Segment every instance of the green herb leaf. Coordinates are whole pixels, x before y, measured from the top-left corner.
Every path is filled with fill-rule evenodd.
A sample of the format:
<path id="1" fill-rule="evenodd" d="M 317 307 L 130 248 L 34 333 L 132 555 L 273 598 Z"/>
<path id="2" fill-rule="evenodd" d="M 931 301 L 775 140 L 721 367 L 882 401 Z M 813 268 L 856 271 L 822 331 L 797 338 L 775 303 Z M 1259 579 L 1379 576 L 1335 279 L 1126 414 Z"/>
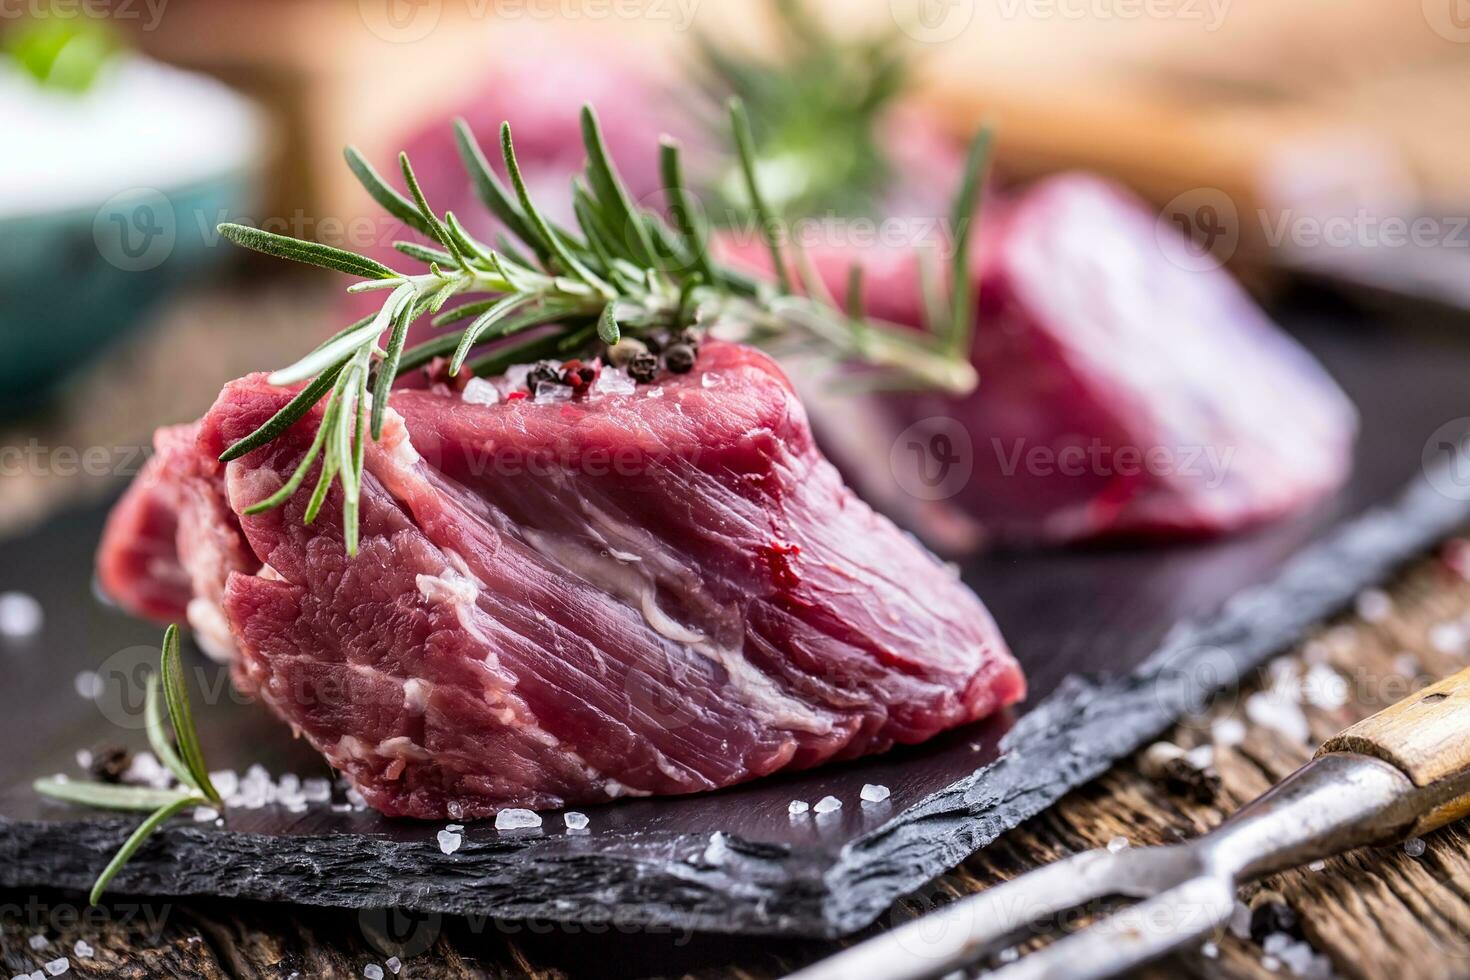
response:
<path id="1" fill-rule="evenodd" d="M 127 811 L 150 811 L 177 801 L 197 799 L 196 795 L 169 789 L 45 778 L 33 782 L 33 789 L 39 794 L 66 802 L 105 809 Z"/>
<path id="2" fill-rule="evenodd" d="M 219 458 L 221 462 L 228 462 L 276 439 L 313 408 L 318 401 L 332 388 L 346 362 L 343 361 L 329 368 L 300 391 L 292 400 L 252 433 L 226 449 Z"/>
<path id="3" fill-rule="evenodd" d="M 554 255 L 559 266 L 570 274 L 596 289 L 610 295 L 612 291 L 610 286 L 571 255 L 559 236 L 553 232 L 544 216 L 536 209 L 516 159 L 511 128 L 508 122 L 502 124 L 501 135 L 503 157 L 515 191 L 521 206 L 537 236 L 532 241 L 539 241 Z"/>
<path id="4" fill-rule="evenodd" d="M 718 284 L 709 256 L 707 240 L 704 231 L 695 220 L 692 196 L 685 185 L 682 170 L 680 145 L 674 140 L 665 136 L 660 148 L 660 158 L 662 181 L 666 192 L 669 196 L 669 209 L 675 225 L 694 264 L 694 269 L 707 284 Z"/>
<path id="5" fill-rule="evenodd" d="M 150 673 L 147 683 L 145 698 L 145 725 L 148 738 L 154 754 L 175 776 L 184 785 L 203 792 L 194 781 L 193 776 L 174 750 L 165 725 L 164 703 L 159 676 L 155 673 Z"/>
<path id="6" fill-rule="evenodd" d="M 99 875 L 90 893 L 90 905 L 96 906 L 109 883 L 152 833 L 185 808 L 204 802 L 194 797 L 185 797 L 162 806 L 145 819 L 126 841 Z"/>
<path id="7" fill-rule="evenodd" d="M 515 237 L 537 249 L 539 243 L 526 218 L 515 204 L 506 188 L 491 168 L 478 142 L 464 119 L 457 119 L 455 123 L 456 144 L 462 161 L 470 175 L 481 200 L 491 212 Z M 543 263 L 550 262 L 550 252 L 537 252 Z"/>
<path id="8" fill-rule="evenodd" d="M 417 207 L 384 181 L 370 164 L 355 147 L 349 145 L 344 152 L 347 164 L 362 185 L 379 205 L 403 223 L 429 237 L 434 237 L 434 232 Z"/>
<path id="9" fill-rule="evenodd" d="M 398 273 L 373 259 L 327 245 L 295 239 L 239 224 L 225 223 L 218 226 L 219 233 L 232 242 L 258 252 L 368 279 L 385 279 L 397 277 Z"/>
<path id="10" fill-rule="evenodd" d="M 587 177 L 596 198 L 616 221 L 622 232 L 622 241 L 610 243 L 620 247 L 616 254 L 645 265 L 657 265 L 657 259 L 641 213 L 634 205 L 610 158 L 604 141 L 596 114 L 591 105 L 584 105 L 581 114 L 581 126 L 584 144 L 588 154 Z"/>
<path id="11" fill-rule="evenodd" d="M 161 668 L 165 698 L 171 723 L 179 746 L 179 755 L 184 765 L 193 777 L 193 783 L 211 802 L 220 803 L 222 798 L 212 784 L 204 763 L 190 707 L 187 688 L 181 664 L 179 633 L 177 625 L 170 625 L 164 635 L 161 658 Z"/>
<path id="12" fill-rule="evenodd" d="M 956 354 L 968 354 L 969 344 L 975 321 L 970 266 L 974 225 L 985 174 L 988 170 L 993 139 L 993 128 L 987 124 L 979 130 L 970 145 L 963 178 L 951 212 L 951 227 L 954 238 L 951 269 L 950 325 L 947 335 L 949 346 Z"/>
<path id="13" fill-rule="evenodd" d="M 791 284 L 780 242 L 777 223 L 763 196 L 757 175 L 756 162 L 756 153 L 748 115 L 741 101 L 737 98 L 731 98 L 729 105 L 729 115 L 748 195 L 764 241 L 768 249 L 780 292 L 786 294 L 791 292 Z"/>
<path id="14" fill-rule="evenodd" d="M 597 335 L 602 342 L 608 345 L 612 345 L 619 342 L 621 334 L 619 325 L 616 316 L 616 300 L 607 304 L 599 318 L 597 328 Z"/>

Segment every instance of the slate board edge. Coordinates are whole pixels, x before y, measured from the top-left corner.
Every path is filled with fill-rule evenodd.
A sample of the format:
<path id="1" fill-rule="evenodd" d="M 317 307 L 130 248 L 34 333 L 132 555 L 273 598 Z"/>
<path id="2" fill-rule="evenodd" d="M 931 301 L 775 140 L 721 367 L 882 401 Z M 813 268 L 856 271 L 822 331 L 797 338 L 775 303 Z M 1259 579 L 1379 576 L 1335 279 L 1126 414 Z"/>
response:
<path id="1" fill-rule="evenodd" d="M 1363 588 L 1388 578 L 1399 566 L 1460 527 L 1470 516 L 1470 502 L 1445 497 L 1421 477 L 1392 504 L 1357 517 L 1292 558 L 1273 581 L 1237 593 L 1214 618 L 1178 626 L 1137 671 L 1110 678 L 1073 678 L 1022 718 L 1005 739 L 1002 759 L 924 800 L 833 854 L 730 839 L 726 858 L 708 860 L 709 835 L 629 834 L 574 838 L 558 835 L 474 842 L 450 858 L 440 853 L 426 824 L 425 843 L 400 843 L 364 836 L 273 837 L 172 825 L 151 840 L 112 884 L 111 894 L 206 895 L 360 909 L 387 908 L 553 922 L 610 923 L 623 927 L 833 938 L 870 926 L 897 899 L 912 892 L 1130 753 L 1340 609 Z M 0 886 L 85 889 L 136 821 L 112 817 L 57 824 L 0 818 Z"/>

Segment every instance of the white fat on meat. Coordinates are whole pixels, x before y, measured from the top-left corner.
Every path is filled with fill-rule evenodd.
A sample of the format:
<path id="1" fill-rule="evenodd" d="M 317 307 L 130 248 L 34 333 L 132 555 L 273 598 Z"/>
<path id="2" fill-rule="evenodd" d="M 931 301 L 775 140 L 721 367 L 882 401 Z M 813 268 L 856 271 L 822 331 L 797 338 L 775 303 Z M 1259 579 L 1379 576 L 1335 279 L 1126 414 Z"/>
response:
<path id="1" fill-rule="evenodd" d="M 186 617 L 196 642 L 209 657 L 219 663 L 230 663 L 237 655 L 237 647 L 225 616 L 217 604 L 201 596 L 196 596 L 187 603 Z"/>
<path id="2" fill-rule="evenodd" d="M 821 734 L 832 730 L 830 717 L 783 693 L 774 680 L 751 664 L 740 649 L 715 644 L 703 633 L 680 624 L 658 606 L 656 583 L 643 564 L 626 564 L 602 551 L 560 536 L 522 528 L 525 540 L 543 556 L 582 578 L 590 584 L 639 611 L 649 627 L 661 635 L 720 665 L 754 712 L 771 726 Z"/>

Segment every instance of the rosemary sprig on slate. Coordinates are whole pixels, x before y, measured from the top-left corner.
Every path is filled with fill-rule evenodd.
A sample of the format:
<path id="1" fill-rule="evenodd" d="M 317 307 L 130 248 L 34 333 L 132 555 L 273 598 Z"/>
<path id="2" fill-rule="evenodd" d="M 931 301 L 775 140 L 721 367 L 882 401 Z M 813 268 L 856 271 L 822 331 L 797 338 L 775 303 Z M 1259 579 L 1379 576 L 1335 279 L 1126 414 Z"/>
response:
<path id="1" fill-rule="evenodd" d="M 322 461 L 304 519 L 314 521 L 334 481 L 342 488 L 344 540 L 349 553 L 356 554 L 358 507 L 366 442 L 380 437 L 392 380 L 437 358 L 448 358 L 448 372 L 497 373 L 514 363 L 553 353 L 567 358 L 650 331 L 728 325 L 752 342 L 814 345 L 832 360 L 863 363 L 908 385 L 964 394 L 977 384 L 961 338 L 948 331 L 927 333 L 850 314 L 813 295 L 795 295 L 781 245 L 780 216 L 766 206 L 759 184 L 749 120 L 739 100 L 731 100 L 730 115 L 747 185 L 777 270 L 776 287 L 714 263 L 683 179 L 678 144 L 666 139 L 661 146 L 661 168 L 673 220 L 635 205 L 608 155 L 596 115 L 590 106 L 583 108 L 582 129 L 588 160 L 584 174 L 572 182 L 576 228 L 556 227 L 532 199 L 517 160 L 510 124 L 501 126 L 499 147 L 509 187 L 489 164 L 479 143 L 462 120 L 455 126 L 460 154 L 481 200 L 513 239 L 494 247 L 471 236 L 454 214 L 433 211 L 406 155 L 398 159 L 407 196 L 388 184 L 353 148 L 346 152 L 349 167 L 379 204 L 429 241 L 394 243 L 400 253 L 429 267 L 427 272 L 405 273 L 355 253 L 233 224 L 220 225 L 222 235 L 248 248 L 358 277 L 350 291 L 383 291 L 387 297 L 378 313 L 351 325 L 269 380 L 280 385 L 306 384 L 298 395 L 260 428 L 222 453 L 227 462 L 275 439 L 320 404 L 323 408 L 315 439 L 285 486 L 247 511 L 253 513 L 279 506 L 299 490 L 313 466 Z M 967 324 L 973 319 L 965 284 L 954 284 L 946 323 Z M 966 207 L 986 163 L 986 141 L 973 154 L 958 208 Z M 424 315 L 448 332 L 407 348 L 409 326 Z M 472 351 L 487 344 L 489 355 L 470 361 Z"/>
<path id="2" fill-rule="evenodd" d="M 159 673 L 149 677 L 145 706 L 145 725 L 152 751 L 179 782 L 179 787 L 167 789 L 69 780 L 54 777 L 38 780 L 32 785 L 38 793 L 60 800 L 106 809 L 149 812 L 149 816 L 134 831 L 95 880 L 89 902 L 96 906 L 108 883 L 154 831 L 188 806 L 221 805 L 223 800 L 211 782 L 201 753 L 180 660 L 179 629 L 171 624 L 164 634 Z"/>

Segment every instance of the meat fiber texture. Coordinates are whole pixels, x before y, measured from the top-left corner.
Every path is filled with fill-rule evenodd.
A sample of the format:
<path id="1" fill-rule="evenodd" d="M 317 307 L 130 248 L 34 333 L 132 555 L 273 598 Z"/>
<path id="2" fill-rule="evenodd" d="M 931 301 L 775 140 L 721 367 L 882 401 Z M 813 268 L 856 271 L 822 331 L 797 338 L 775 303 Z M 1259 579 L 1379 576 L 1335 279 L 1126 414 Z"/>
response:
<path id="1" fill-rule="evenodd" d="M 980 375 L 980 387 L 967 398 L 909 394 L 840 399 L 802 383 L 824 446 L 861 494 L 942 552 L 960 555 L 989 543 L 1056 545 L 1102 539 L 1152 539 L 1222 535 L 1302 510 L 1338 487 L 1349 473 L 1357 425 L 1355 408 L 1321 366 L 1277 327 L 1223 269 L 1176 261 L 1187 249 L 1142 203 L 1101 179 L 1066 174 L 1041 182 L 1014 199 L 987 206 L 971 273 L 980 301 L 971 358 Z M 914 249 L 899 244 L 858 247 L 838 243 L 809 249 L 823 278 L 839 293 L 853 261 L 866 268 L 866 309 L 877 317 L 916 327 L 923 322 L 919 267 Z M 759 250 L 726 242 L 724 253 L 760 266 Z"/>
<path id="2" fill-rule="evenodd" d="M 804 410 L 770 359 L 749 348 L 709 341 L 692 372 L 644 386 L 598 384 L 587 398 L 507 398 L 515 381 L 477 382 L 462 395 L 439 387 L 394 392 L 383 438 L 367 450 L 361 502 L 361 546 L 353 559 L 343 550 L 337 489 L 313 525 L 304 524 L 305 492 L 275 510 L 248 517 L 242 511 L 283 484 L 313 437 L 312 416 L 277 441 L 223 466 L 214 457 L 284 405 L 290 394 L 255 375 L 230 384 L 200 424 L 190 463 L 160 457 L 120 505 L 102 549 L 113 595 L 146 615 L 177 608 L 132 602 L 136 528 L 155 543 L 161 523 L 131 518 L 165 498 L 200 507 L 244 541 L 252 561 L 230 573 L 215 601 L 237 645 L 236 682 L 270 706 L 385 814 L 429 818 L 477 818 L 511 806 L 547 808 L 634 795 L 689 793 L 913 743 L 992 713 L 1024 696 L 1024 679 L 985 608 L 948 568 L 855 496 L 814 446 Z M 198 495 L 159 495 L 169 475 L 213 471 L 208 481 L 228 504 L 223 516 Z"/>

